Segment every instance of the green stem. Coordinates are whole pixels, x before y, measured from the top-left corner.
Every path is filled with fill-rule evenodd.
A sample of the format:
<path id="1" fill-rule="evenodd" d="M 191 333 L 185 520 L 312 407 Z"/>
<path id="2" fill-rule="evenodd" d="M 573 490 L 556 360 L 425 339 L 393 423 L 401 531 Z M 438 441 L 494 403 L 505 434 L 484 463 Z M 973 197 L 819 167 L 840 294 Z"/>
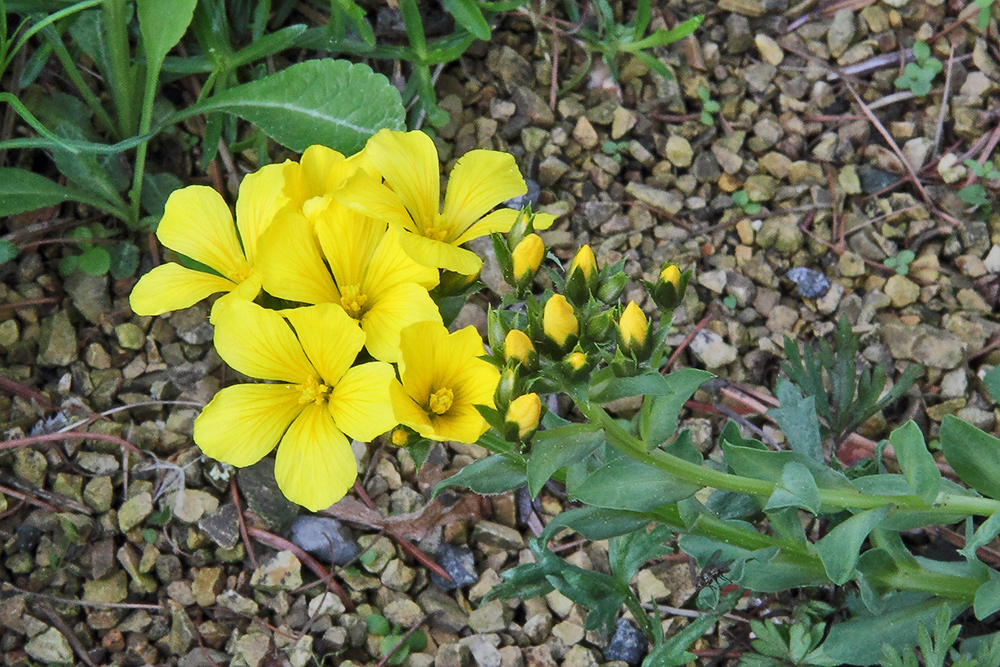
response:
<path id="1" fill-rule="evenodd" d="M 118 129 L 108 113 L 101 105 L 99 100 L 86 83 L 78 70 L 75 62 L 58 34 L 52 34 L 47 31 L 46 36 L 53 45 L 55 52 L 67 75 L 75 86 L 100 124 L 113 136 L 118 137 Z"/>
<path id="2" fill-rule="evenodd" d="M 704 487 L 737 492 L 765 498 L 770 497 L 777 485 L 773 482 L 731 474 L 685 460 L 659 449 L 647 451 L 644 443 L 619 425 L 603 408 L 578 400 L 576 405 L 590 421 L 603 427 L 610 443 L 625 454 L 639 461 L 656 468 L 680 480 Z M 900 509 L 915 510 L 944 517 L 952 517 L 957 513 L 984 516 L 989 516 L 1000 510 L 1000 501 L 980 497 L 942 494 L 935 505 L 928 507 L 922 499 L 915 495 L 898 496 L 865 494 L 859 491 L 846 489 L 819 489 L 819 496 L 824 507 L 864 510 L 893 505 Z"/>
<path id="3" fill-rule="evenodd" d="M 125 0 L 104 0 L 104 19 L 111 70 L 111 80 L 112 94 L 117 112 L 119 125 L 119 136 L 124 137 L 134 134 L 135 126 L 135 97 L 132 77 L 130 76 L 131 62 L 127 21 L 127 5 Z"/>
<path id="4" fill-rule="evenodd" d="M 653 624 L 652 620 L 642 607 L 640 602 L 632 591 L 630 587 L 625 586 L 620 588 L 624 596 L 625 603 L 634 618 L 640 625 L 642 631 L 649 642 L 655 645 L 659 637 Z"/>

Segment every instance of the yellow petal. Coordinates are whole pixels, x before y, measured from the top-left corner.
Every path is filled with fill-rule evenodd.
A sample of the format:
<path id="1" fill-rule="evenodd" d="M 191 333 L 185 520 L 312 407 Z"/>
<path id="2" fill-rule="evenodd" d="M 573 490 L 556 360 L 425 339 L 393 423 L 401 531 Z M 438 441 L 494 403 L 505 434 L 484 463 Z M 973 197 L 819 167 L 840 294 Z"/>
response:
<path id="1" fill-rule="evenodd" d="M 435 436 L 430 439 L 462 442 L 467 443 L 474 443 L 489 427 L 479 412 L 470 404 L 454 405 L 445 415 L 432 417 L 431 422 Z"/>
<path id="2" fill-rule="evenodd" d="M 401 232 L 395 227 L 390 227 L 382 236 L 367 265 L 361 290 L 377 301 L 386 292 L 399 284 L 414 283 L 426 289 L 431 289 L 439 283 L 439 273 L 436 269 L 417 263 L 404 251 L 400 243 Z"/>
<path id="3" fill-rule="evenodd" d="M 463 275 L 477 274 L 482 266 L 482 260 L 474 253 L 445 242 L 428 239 L 415 233 L 403 232 L 400 236 L 400 243 L 406 253 L 414 260 L 420 264 L 430 267 L 447 269 Z"/>
<path id="4" fill-rule="evenodd" d="M 278 217 L 262 237 L 254 272 L 260 274 L 264 289 L 269 293 L 280 298 L 306 303 L 339 303 L 340 295 L 324 262 L 310 222 L 300 214 L 287 213 Z"/>
<path id="5" fill-rule="evenodd" d="M 129 297 L 132 309 L 137 315 L 151 316 L 160 315 L 166 312 L 188 308 L 213 293 L 231 290 L 237 286 L 229 279 L 200 271 L 192 270 L 175 263 L 167 263 L 153 269 L 138 280 Z"/>
<path id="6" fill-rule="evenodd" d="M 456 245 L 461 245 L 473 239 L 493 233 L 508 233 L 518 218 L 520 210 L 505 208 L 490 213 L 464 231 L 460 236 L 452 242 Z"/>
<path id="7" fill-rule="evenodd" d="M 344 156 L 340 153 L 327 147 L 319 145 L 314 145 L 307 148 L 303 153 L 299 163 L 287 162 L 283 165 L 283 170 L 285 181 L 284 193 L 288 196 L 295 207 L 300 208 L 309 199 L 326 194 L 326 184 L 327 176 L 334 164 L 344 160 Z"/>
<path id="8" fill-rule="evenodd" d="M 244 178 L 239 188 L 239 193 L 236 205 L 236 221 L 246 258 L 252 268 L 255 263 L 256 251 L 259 239 L 281 209 L 287 205 L 289 199 L 283 194 L 284 182 L 284 164 L 274 164 L 266 166 Z"/>
<path id="9" fill-rule="evenodd" d="M 215 329 L 214 343 L 218 353 L 232 368 L 250 377 L 296 383 L 301 383 L 310 377 L 316 377 L 317 372 L 308 359 L 301 345 L 289 326 L 279 313 L 261 307 L 249 301 L 234 299 L 219 303 L 213 310 Z"/>
<path id="10" fill-rule="evenodd" d="M 365 153 L 407 209 L 419 229 L 433 225 L 439 212 L 440 192 L 440 170 L 437 151 L 431 138 L 420 131 L 402 132 L 382 129 L 367 142 Z"/>
<path id="11" fill-rule="evenodd" d="M 320 246 L 340 289 L 350 286 L 361 286 L 373 256 L 386 230 L 385 222 L 377 222 L 339 204 L 335 203 L 317 218 L 315 228 Z"/>
<path id="12" fill-rule="evenodd" d="M 328 303 L 309 307 L 286 310 L 282 312 L 295 329 L 302 348 L 327 385 L 332 386 L 339 382 L 364 346 L 365 335 L 355 320 L 346 314 L 340 306 Z"/>
<path id="13" fill-rule="evenodd" d="M 493 208 L 505 201 L 527 193 L 526 184 L 512 155 L 500 151 L 484 150 L 473 150 L 462 156 L 450 173 L 444 205 L 443 214 L 456 236 L 461 234 Z"/>
<path id="14" fill-rule="evenodd" d="M 426 437 L 428 433 L 433 434 L 433 429 L 427 414 L 412 399 L 398 382 L 393 382 L 389 387 L 394 418 L 400 423 L 410 427 Z"/>
<path id="15" fill-rule="evenodd" d="M 312 511 L 317 511 L 327 508 L 345 496 L 357 477 L 357 465 L 349 442 L 337 428 L 332 417 L 325 407 L 317 404 L 310 404 L 301 412 L 288 429 L 279 446 L 275 462 L 275 478 L 280 489 L 288 499 Z"/>
<path id="16" fill-rule="evenodd" d="M 401 331 L 400 346 L 400 377 L 406 394 L 418 401 L 421 405 L 425 404 L 432 391 L 432 387 L 436 378 L 436 371 L 439 365 L 446 362 L 446 359 L 439 359 L 439 355 L 444 355 L 448 352 L 444 344 L 448 337 L 447 329 L 441 324 L 433 322 L 420 322 L 409 326 Z"/>
<path id="17" fill-rule="evenodd" d="M 446 340 L 439 340 L 438 344 L 440 347 L 436 380 L 438 384 L 451 387 L 455 391 L 467 375 L 469 366 L 480 371 L 483 364 L 490 369 L 495 369 L 492 365 L 477 358 L 485 353 L 481 336 L 475 328 L 470 325 L 458 331 L 449 334 Z"/>
<path id="18" fill-rule="evenodd" d="M 225 388 L 219 391 L 194 422 L 194 440 L 206 456 L 239 467 L 251 466 L 262 458 L 276 446 L 290 424 L 303 408 L 299 401 L 300 392 L 295 386 L 271 384 L 242 384 Z"/>
<path id="19" fill-rule="evenodd" d="M 214 326 L 216 323 L 215 315 L 220 308 L 224 308 L 226 303 L 232 300 L 252 301 L 259 295 L 261 288 L 261 282 L 258 275 L 252 273 L 248 279 L 243 281 L 232 290 L 218 298 L 213 305 L 209 317 L 209 322 Z"/>
<path id="20" fill-rule="evenodd" d="M 351 438 L 364 442 L 369 442 L 397 425 L 391 407 L 390 384 L 396 382 L 395 372 L 390 364 L 379 362 L 371 362 L 352 367 L 335 386 L 329 400 L 329 409 L 338 428 Z"/>
<path id="21" fill-rule="evenodd" d="M 380 180 L 363 170 L 357 170 L 334 195 L 335 199 L 347 207 L 364 215 L 411 230 L 415 229 L 414 223 L 399 197 L 389 188 L 382 184 Z"/>
<path id="22" fill-rule="evenodd" d="M 414 283 L 403 283 L 381 293 L 378 299 L 362 317 L 361 325 L 366 335 L 365 345 L 371 355 L 378 360 L 389 362 L 399 361 L 400 330 L 414 323 L 427 321 L 441 323 L 440 311 L 429 295 L 426 289 Z"/>
<path id="23" fill-rule="evenodd" d="M 494 406 L 494 396 L 500 377 L 499 371 L 491 364 L 479 358 L 469 357 L 466 364 L 454 375 L 450 385 L 453 389 L 455 402 L 478 405 Z"/>
<path id="24" fill-rule="evenodd" d="M 163 245 L 213 269 L 235 282 L 240 282 L 249 272 L 249 265 L 238 241 L 231 213 L 221 195 L 210 187 L 194 185 L 173 192 L 168 199 L 156 233 L 157 237 Z"/>

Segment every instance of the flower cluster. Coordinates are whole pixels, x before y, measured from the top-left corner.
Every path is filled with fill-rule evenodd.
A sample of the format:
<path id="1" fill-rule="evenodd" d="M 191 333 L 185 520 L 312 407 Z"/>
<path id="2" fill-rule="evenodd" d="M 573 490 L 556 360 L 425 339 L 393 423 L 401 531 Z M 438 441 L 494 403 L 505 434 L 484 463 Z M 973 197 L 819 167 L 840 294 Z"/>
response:
<path id="1" fill-rule="evenodd" d="M 349 439 L 368 442 L 392 430 L 388 442 L 405 445 L 413 433 L 429 439 L 474 442 L 489 428 L 476 406 L 492 407 L 501 373 L 484 359 L 483 341 L 472 326 L 449 334 L 431 290 L 442 294 L 445 283 L 463 286 L 475 280 L 483 261 L 462 245 L 479 236 L 508 232 L 523 213 L 498 205 L 527 191 L 512 155 L 479 149 L 462 156 L 450 174 L 442 205 L 438 155 L 432 140 L 423 133 L 382 130 L 371 138 L 362 152 L 350 157 L 317 145 L 306 150 L 299 161 L 267 166 L 242 181 L 233 217 L 220 194 L 205 186 L 189 186 L 169 197 L 156 237 L 183 260 L 156 267 L 137 283 L 129 299 L 137 315 L 158 315 L 190 306 L 221 291 L 211 311 L 217 352 L 234 370 L 265 383 L 238 384 L 221 390 L 196 419 L 193 438 L 206 455 L 235 466 L 253 465 L 277 447 L 274 476 L 287 497 L 313 511 L 328 507 L 346 494 L 358 475 Z M 536 235 L 533 248 L 520 253 L 519 266 L 538 268 L 544 248 Z M 553 216 L 532 215 L 534 228 L 549 227 Z M 520 402 L 518 411 L 530 413 L 536 406 Z"/>

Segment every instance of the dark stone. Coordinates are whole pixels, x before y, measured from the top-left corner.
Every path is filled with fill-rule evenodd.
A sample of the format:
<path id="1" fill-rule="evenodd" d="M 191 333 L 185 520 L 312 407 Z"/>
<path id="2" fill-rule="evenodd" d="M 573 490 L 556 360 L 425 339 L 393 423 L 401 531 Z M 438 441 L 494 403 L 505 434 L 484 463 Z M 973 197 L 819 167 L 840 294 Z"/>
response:
<path id="1" fill-rule="evenodd" d="M 452 581 L 448 581 L 431 571 L 431 578 L 438 586 L 447 591 L 474 584 L 478 581 L 478 575 L 475 568 L 473 553 L 468 547 L 457 547 L 442 541 L 436 552 L 437 563 L 451 576 Z"/>
<path id="2" fill-rule="evenodd" d="M 520 209 L 527 205 L 531 205 L 533 209 L 536 209 L 538 200 L 541 190 L 539 184 L 532 179 L 526 177 L 527 192 L 523 195 L 511 199 L 504 202 L 503 205 L 509 208 Z"/>
<path id="3" fill-rule="evenodd" d="M 223 549 L 230 549 L 234 548 L 240 537 L 238 508 L 230 503 L 221 506 L 213 513 L 203 518 L 198 524 L 199 529 L 209 538 Z"/>
<path id="4" fill-rule="evenodd" d="M 299 507 L 284 497 L 277 485 L 274 475 L 274 459 L 264 458 L 255 465 L 237 470 L 237 480 L 239 488 L 247 502 L 247 509 L 259 516 L 267 528 L 273 531 L 283 531 L 298 517 Z"/>
<path id="5" fill-rule="evenodd" d="M 627 619 L 623 618 L 618 620 L 615 632 L 609 644 L 604 650 L 605 661 L 623 661 L 634 667 L 641 663 L 647 648 L 647 642 L 643 634 Z"/>
<path id="6" fill-rule="evenodd" d="M 863 167 L 859 169 L 859 175 L 863 191 L 868 194 L 880 192 L 897 184 L 901 179 L 898 175 L 875 168 L 871 167 L 867 168 Z"/>
<path id="7" fill-rule="evenodd" d="M 786 277 L 797 285 L 799 293 L 802 297 L 812 299 L 821 297 L 826 294 L 831 285 L 829 279 L 822 273 L 815 270 L 804 267 L 796 267 L 786 272 Z"/>
<path id="8" fill-rule="evenodd" d="M 290 527 L 290 540 L 299 547 L 322 560 L 339 565 L 346 565 L 360 553 L 360 549 L 349 529 L 334 518 L 311 516 L 300 516 Z"/>

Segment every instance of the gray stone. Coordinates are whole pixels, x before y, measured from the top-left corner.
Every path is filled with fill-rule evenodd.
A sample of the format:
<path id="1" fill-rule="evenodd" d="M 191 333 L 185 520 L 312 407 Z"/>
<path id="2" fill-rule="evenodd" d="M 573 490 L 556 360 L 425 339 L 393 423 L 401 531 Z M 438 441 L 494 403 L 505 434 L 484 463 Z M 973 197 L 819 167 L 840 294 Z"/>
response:
<path id="1" fill-rule="evenodd" d="M 837 58 L 843 55 L 854 39 L 856 32 L 856 24 L 853 9 L 845 8 L 837 11 L 827 33 L 827 43 L 832 57 Z"/>
<path id="2" fill-rule="evenodd" d="M 915 283 L 903 276 L 897 274 L 890 277 L 886 283 L 884 289 L 885 293 L 891 300 L 894 307 L 901 308 L 913 303 L 920 297 L 920 287 Z"/>
<path id="3" fill-rule="evenodd" d="M 67 663 L 72 664 L 74 660 L 74 654 L 66 638 L 55 627 L 50 627 L 48 630 L 34 637 L 25 645 L 24 650 L 34 659 L 46 664 L 58 664 Z"/>
<path id="4" fill-rule="evenodd" d="M 391 623 L 400 626 L 401 628 L 408 629 L 420 622 L 424 615 L 424 613 L 418 604 L 411 600 L 403 598 L 389 603 L 384 608 L 384 616 Z"/>
<path id="5" fill-rule="evenodd" d="M 665 151 L 666 157 L 674 166 L 681 167 L 688 167 L 692 164 L 693 158 L 693 150 L 688 140 L 681 136 L 677 135 L 671 135 L 666 142 Z"/>
<path id="6" fill-rule="evenodd" d="M 436 551 L 436 560 L 449 575 L 451 580 L 447 580 L 431 571 L 431 580 L 446 591 L 475 584 L 478 580 L 473 553 L 468 547 L 456 546 L 442 540 Z"/>
<path id="7" fill-rule="evenodd" d="M 169 494 L 164 499 L 165 504 L 170 507 L 177 519 L 182 522 L 190 524 L 198 522 L 203 517 L 216 511 L 219 506 L 218 498 L 208 492 L 197 489 L 183 489 L 185 490 Z"/>
<path id="8" fill-rule="evenodd" d="M 793 281 L 797 287 L 800 295 L 805 298 L 813 299 L 822 297 L 830 288 L 831 283 L 827 277 L 821 272 L 805 267 L 796 267 L 786 272 L 786 277 Z"/>
<path id="9" fill-rule="evenodd" d="M 520 85 L 511 85 L 511 98 L 517 107 L 518 113 L 526 118 L 531 125 L 548 128 L 554 123 L 554 114 L 545 101 L 528 86 Z"/>
<path id="10" fill-rule="evenodd" d="M 642 661 L 647 649 L 647 642 L 643 634 L 628 619 L 620 618 L 617 623 L 616 629 L 609 644 L 604 650 L 604 657 L 606 661 L 623 661 L 632 667 L 637 667 Z"/>
<path id="11" fill-rule="evenodd" d="M 198 524 L 199 529 L 216 544 L 224 549 L 232 549 L 237 543 L 240 537 L 238 510 L 235 505 L 230 503 L 220 507 L 200 520 Z"/>
<path id="12" fill-rule="evenodd" d="M 151 494 L 148 492 L 142 492 L 131 498 L 124 503 L 119 510 L 118 515 L 119 526 L 122 532 L 127 532 L 140 525 L 145 518 L 152 512 L 153 508 Z"/>
<path id="13" fill-rule="evenodd" d="M 78 356 L 76 332 L 65 310 L 61 310 L 42 321 L 38 342 L 39 346 L 39 352 L 36 360 L 39 366 L 48 367 L 64 367 L 76 360 Z"/>
<path id="14" fill-rule="evenodd" d="M 233 665 L 244 665 L 247 667 L 259 667 L 263 663 L 271 644 L 271 639 L 266 635 L 259 632 L 250 632 L 236 640 L 234 644 L 235 649 L 234 654 Z"/>
<path id="15" fill-rule="evenodd" d="M 474 610 L 469 614 L 469 625 L 472 630 L 477 633 L 493 633 L 500 632 L 506 629 L 507 625 L 507 611 L 503 603 L 498 600 L 494 600 L 485 604 Z"/>
<path id="16" fill-rule="evenodd" d="M 725 25 L 727 37 L 726 42 L 726 50 L 728 54 L 739 55 L 747 51 L 753 43 L 753 38 L 751 32 L 749 18 L 732 12 L 725 20 Z"/>
<path id="17" fill-rule="evenodd" d="M 298 506 L 286 499 L 277 486 L 274 476 L 274 461 L 270 458 L 264 458 L 255 465 L 237 470 L 237 481 L 247 503 L 247 509 L 260 517 L 265 527 L 272 530 L 282 530 L 296 520 L 299 510 Z"/>
<path id="18" fill-rule="evenodd" d="M 558 180 L 570 170 L 570 166 L 555 155 L 550 155 L 543 160 L 539 165 L 538 177 L 541 187 L 550 187 L 555 184 Z"/>
<path id="19" fill-rule="evenodd" d="M 63 287 L 70 296 L 73 305 L 80 314 L 89 322 L 96 325 L 101 323 L 102 317 L 111 311 L 112 305 L 109 292 L 109 283 L 107 274 L 96 276 L 80 271 L 74 271 L 64 279 Z"/>
<path id="20" fill-rule="evenodd" d="M 499 637 L 493 635 L 496 641 L 491 641 L 491 638 L 486 636 L 477 634 L 460 640 L 461 644 L 466 646 L 470 651 L 475 662 L 478 667 L 501 667 L 501 656 L 496 644 L 499 643 Z"/>
<path id="21" fill-rule="evenodd" d="M 626 192 L 634 197 L 638 200 L 672 215 L 677 213 L 683 208 L 684 204 L 682 197 L 676 193 L 634 182 L 630 182 L 626 187 Z"/>
<path id="22" fill-rule="evenodd" d="M 348 528 L 335 519 L 327 517 L 309 516 L 301 516 L 295 520 L 290 529 L 290 540 L 295 544 L 312 555 L 326 562 L 341 565 L 345 565 L 356 557 L 361 550 Z"/>
<path id="23" fill-rule="evenodd" d="M 301 563 L 297 557 L 289 550 L 282 550 L 255 570 L 250 581 L 251 586 L 273 593 L 284 590 L 288 591 L 296 589 L 302 586 Z"/>
<path id="24" fill-rule="evenodd" d="M 518 550 L 524 548 L 523 538 L 518 531 L 503 525 L 488 521 L 479 521 L 473 530 L 472 541 L 510 551 Z"/>
<path id="25" fill-rule="evenodd" d="M 507 88 L 511 89 L 516 85 L 526 86 L 531 84 L 534 80 L 534 74 L 531 64 L 511 47 L 504 45 L 497 52 L 491 53 L 487 61 L 491 71 L 498 76 Z"/>
<path id="26" fill-rule="evenodd" d="M 145 335 L 140 327 L 132 322 L 125 322 L 115 327 L 115 333 L 117 341 L 121 347 L 131 350 L 139 350 L 143 348 L 145 344 Z"/>
<path id="27" fill-rule="evenodd" d="M 216 599 L 216 603 L 220 606 L 239 615 L 250 617 L 256 615 L 259 609 L 256 602 L 239 594 L 233 590 L 227 590 L 219 594 Z"/>
<path id="28" fill-rule="evenodd" d="M 708 329 L 704 329 L 693 338 L 690 344 L 691 351 L 708 369 L 717 368 L 733 362 L 737 357 L 737 351 L 735 347 L 724 342 L 720 335 Z"/>

